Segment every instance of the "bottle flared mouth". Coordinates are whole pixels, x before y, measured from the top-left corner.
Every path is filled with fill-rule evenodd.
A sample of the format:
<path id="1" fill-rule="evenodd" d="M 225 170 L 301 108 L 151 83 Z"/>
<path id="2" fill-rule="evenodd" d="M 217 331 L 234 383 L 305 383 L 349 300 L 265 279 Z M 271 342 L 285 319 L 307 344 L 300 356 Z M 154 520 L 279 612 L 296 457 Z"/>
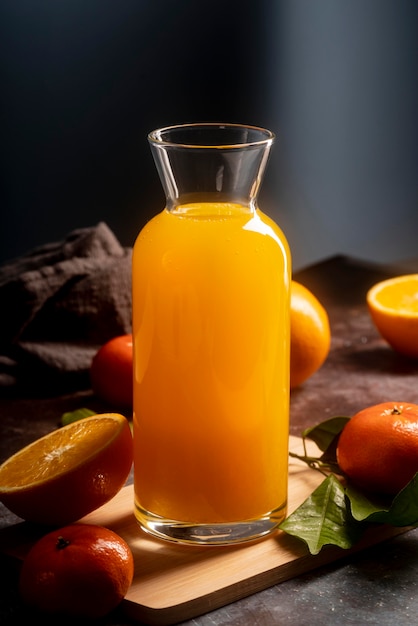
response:
<path id="1" fill-rule="evenodd" d="M 274 133 L 267 129 L 255 126 L 229 123 L 193 123 L 168 126 L 149 132 L 148 139 L 151 144 L 162 146 L 175 146 L 181 148 L 206 149 L 210 148 L 217 149 L 239 149 L 272 144 L 275 138 Z"/>

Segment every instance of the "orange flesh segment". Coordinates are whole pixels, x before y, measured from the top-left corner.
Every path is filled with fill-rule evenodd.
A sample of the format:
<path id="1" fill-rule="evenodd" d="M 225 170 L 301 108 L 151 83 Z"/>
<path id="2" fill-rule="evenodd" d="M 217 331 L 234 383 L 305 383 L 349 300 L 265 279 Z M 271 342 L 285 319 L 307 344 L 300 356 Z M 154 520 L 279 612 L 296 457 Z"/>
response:
<path id="1" fill-rule="evenodd" d="M 4 491 L 22 487 L 26 488 L 40 482 L 51 479 L 80 465 L 93 456 L 101 449 L 107 446 L 121 428 L 122 423 L 119 419 L 110 417 L 106 418 L 101 417 L 99 427 L 99 419 L 90 418 L 79 421 L 55 431 L 31 444 L 8 459 L 0 469 L 0 489 Z"/>
<path id="2" fill-rule="evenodd" d="M 418 314 L 418 280 L 410 279 L 408 280 L 400 281 L 387 286 L 384 286 L 374 294 L 374 299 L 377 304 L 385 308 L 401 313 Z"/>
<path id="3" fill-rule="evenodd" d="M 382 306 L 401 312 L 403 311 L 406 312 L 418 313 L 418 292 L 410 293 L 402 292 L 398 294 L 391 293 L 385 294 L 384 292 L 377 297 L 378 301 Z M 396 302 L 393 301 L 395 294 L 397 297 Z"/>

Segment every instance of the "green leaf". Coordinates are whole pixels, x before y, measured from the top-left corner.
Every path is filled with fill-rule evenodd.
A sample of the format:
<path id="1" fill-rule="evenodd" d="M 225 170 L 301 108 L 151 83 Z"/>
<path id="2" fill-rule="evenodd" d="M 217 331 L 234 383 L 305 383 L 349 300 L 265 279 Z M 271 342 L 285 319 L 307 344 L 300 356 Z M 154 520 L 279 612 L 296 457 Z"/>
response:
<path id="1" fill-rule="evenodd" d="M 369 495 L 355 487 L 353 484 L 348 483 L 346 487 L 346 494 L 349 501 L 350 508 L 353 518 L 360 522 L 367 521 L 365 520 L 375 521 L 377 515 L 384 513 L 385 514 L 389 511 L 390 503 L 385 500 L 374 495 Z"/>
<path id="2" fill-rule="evenodd" d="M 61 426 L 65 426 L 69 424 L 82 419 L 97 414 L 89 409 L 85 408 L 81 408 L 74 411 L 64 413 L 61 418 Z"/>
<path id="3" fill-rule="evenodd" d="M 392 499 L 374 494 L 368 494 L 357 489 L 342 472 L 337 463 L 337 448 L 340 434 L 350 417 L 336 416 L 302 432 L 304 454 L 289 452 L 290 456 L 302 460 L 310 467 L 320 471 L 327 477 L 323 482 L 280 526 L 281 530 L 300 539 L 306 543 L 312 555 L 318 554 L 324 545 L 334 545 L 346 549 L 352 547 L 371 524 L 385 524 L 398 527 L 418 526 L 418 472 L 407 486 Z M 323 454 L 315 456 L 308 454 L 307 439 L 312 440 Z M 345 478 L 345 488 L 337 476 Z"/>
<path id="4" fill-rule="evenodd" d="M 354 520 L 347 505 L 344 487 L 332 473 L 319 486 L 293 513 L 283 521 L 279 528 L 288 534 L 295 536 L 304 541 L 307 545 L 311 554 L 317 555 L 324 545 L 335 545 L 345 549 L 352 547 L 362 534 L 363 526 Z"/>
<path id="5" fill-rule="evenodd" d="M 325 476 L 330 470 L 338 475 L 343 475 L 338 465 L 337 460 L 336 452 L 340 433 L 347 422 L 351 418 L 345 417 L 334 417 L 306 430 L 302 434 L 302 438 L 304 450 L 304 454 L 298 454 L 291 451 L 289 455 L 294 458 L 297 458 L 305 462 L 310 468 L 320 470 Z M 311 439 L 324 454 L 317 456 L 312 456 L 307 452 L 306 439 Z"/>
<path id="6" fill-rule="evenodd" d="M 392 502 L 387 502 L 365 494 L 349 484 L 346 489 L 347 496 L 349 500 L 351 512 L 354 518 L 358 521 L 365 521 L 373 523 L 383 523 L 398 527 L 414 525 L 418 525 L 418 474 L 416 474 L 412 480 L 396 495 Z"/>
<path id="7" fill-rule="evenodd" d="M 315 442 L 318 447 L 322 452 L 326 451 L 335 439 L 341 432 L 343 428 L 350 418 L 342 416 L 338 416 L 329 419 L 313 427 L 306 429 L 302 434 L 302 438 L 307 438 Z"/>

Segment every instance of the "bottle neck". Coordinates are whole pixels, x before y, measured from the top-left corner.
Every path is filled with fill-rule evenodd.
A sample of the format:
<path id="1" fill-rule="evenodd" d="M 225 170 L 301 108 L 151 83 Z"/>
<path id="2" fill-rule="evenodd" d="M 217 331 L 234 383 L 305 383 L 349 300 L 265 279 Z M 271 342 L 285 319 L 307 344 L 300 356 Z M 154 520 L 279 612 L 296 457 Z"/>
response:
<path id="1" fill-rule="evenodd" d="M 273 140 L 273 136 L 269 131 L 234 125 L 188 125 L 159 130 L 150 134 L 150 146 L 166 197 L 166 206 L 168 211 L 180 211 L 179 207 L 204 204 L 221 207 L 234 206 L 244 208 L 249 212 L 255 211 L 259 190 Z"/>

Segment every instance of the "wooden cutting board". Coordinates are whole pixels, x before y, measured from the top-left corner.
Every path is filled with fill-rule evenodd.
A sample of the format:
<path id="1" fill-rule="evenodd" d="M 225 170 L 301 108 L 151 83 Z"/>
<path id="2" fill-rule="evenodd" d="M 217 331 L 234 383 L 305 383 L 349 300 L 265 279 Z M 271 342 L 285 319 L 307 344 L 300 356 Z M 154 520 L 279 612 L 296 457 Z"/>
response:
<path id="1" fill-rule="evenodd" d="M 406 531 L 392 527 L 378 526 L 357 545 L 355 549 L 349 551 L 331 547 L 322 549 L 319 555 L 312 556 L 302 542 L 280 531 L 273 536 L 254 543 L 231 547 L 204 547 L 184 546 L 153 539 L 140 530 L 133 516 L 133 485 L 128 485 L 110 502 L 84 518 L 83 522 L 98 524 L 111 528 L 125 539 L 131 547 L 135 561 L 135 573 L 132 585 L 123 603 L 126 614 L 133 619 L 153 625 L 168 625 L 193 618 L 283 581 L 289 579 Z M 289 513 L 296 509 L 324 479 L 323 475 L 309 468 L 301 461 L 290 459 L 289 472 Z M 25 522 L 0 530 L 0 551 L 14 558 L 22 559 L 34 540 L 33 528 Z M 290 437 L 290 449 L 301 452 L 302 439 Z"/>

